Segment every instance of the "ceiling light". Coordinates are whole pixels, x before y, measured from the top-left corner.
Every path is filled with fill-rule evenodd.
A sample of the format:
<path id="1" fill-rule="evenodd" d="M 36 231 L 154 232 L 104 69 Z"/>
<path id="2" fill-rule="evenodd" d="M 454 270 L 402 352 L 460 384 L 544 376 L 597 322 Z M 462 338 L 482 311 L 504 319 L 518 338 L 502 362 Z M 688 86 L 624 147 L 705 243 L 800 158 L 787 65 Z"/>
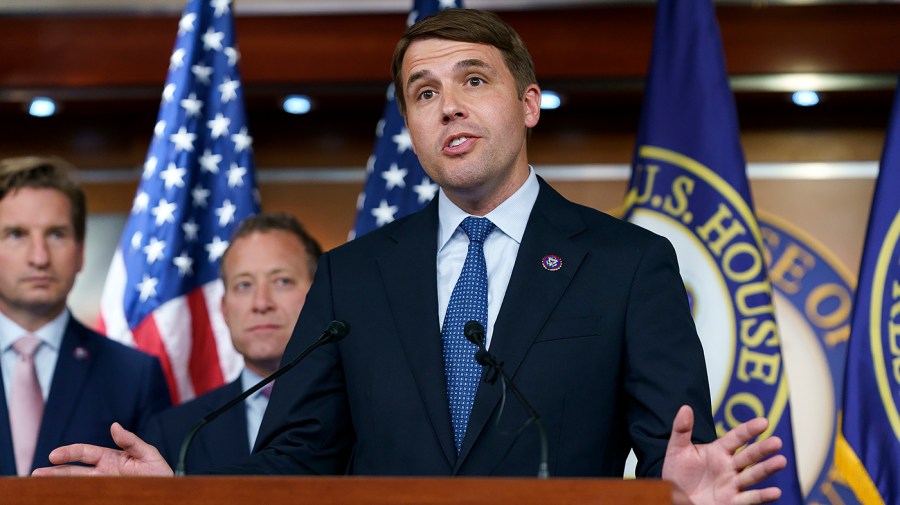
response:
<path id="1" fill-rule="evenodd" d="M 816 106 L 819 102 L 819 96 L 817 92 L 809 90 L 802 90 L 796 91 L 792 94 L 792 99 L 793 103 L 799 106 L 805 107 Z"/>
<path id="2" fill-rule="evenodd" d="M 556 109 L 561 106 L 561 99 L 558 94 L 552 91 L 543 90 L 541 93 L 541 99 L 540 108 L 545 110 L 549 110 Z"/>
<path id="3" fill-rule="evenodd" d="M 283 110 L 290 114 L 307 114 L 311 109 L 312 103 L 309 97 L 304 95 L 288 95 L 283 102 Z"/>
<path id="4" fill-rule="evenodd" d="M 51 98 L 43 97 L 36 97 L 31 100 L 28 108 L 28 112 L 31 116 L 38 117 L 48 117 L 54 115 L 56 108 L 56 104 Z"/>

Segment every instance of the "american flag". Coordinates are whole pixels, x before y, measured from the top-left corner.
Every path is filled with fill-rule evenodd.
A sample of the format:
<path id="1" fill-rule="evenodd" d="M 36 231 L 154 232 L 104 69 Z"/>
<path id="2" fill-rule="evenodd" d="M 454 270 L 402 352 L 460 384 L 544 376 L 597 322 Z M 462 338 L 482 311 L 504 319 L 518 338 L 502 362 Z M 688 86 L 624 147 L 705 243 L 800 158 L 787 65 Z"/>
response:
<path id="1" fill-rule="evenodd" d="M 234 349 L 219 309 L 223 290 L 218 271 L 220 259 L 238 222 L 259 210 L 252 150 L 252 138 L 248 133 L 240 81 L 231 0 L 190 0 L 181 17 L 157 120 L 132 208 L 111 265 L 101 299 L 100 330 L 111 338 L 133 345 L 160 358 L 167 376 L 174 403 L 182 402 L 235 378 L 243 363 Z"/>
<path id="2" fill-rule="evenodd" d="M 400 114 L 393 84 L 388 87 L 384 113 L 376 128 L 376 141 L 374 151 L 367 163 L 367 177 L 365 186 L 358 199 L 355 225 L 350 238 L 362 235 L 424 207 L 437 194 L 438 186 L 426 175 L 413 151 L 409 133 Z M 462 0 L 415 0 L 407 21 L 409 25 L 447 8 L 462 8 Z"/>

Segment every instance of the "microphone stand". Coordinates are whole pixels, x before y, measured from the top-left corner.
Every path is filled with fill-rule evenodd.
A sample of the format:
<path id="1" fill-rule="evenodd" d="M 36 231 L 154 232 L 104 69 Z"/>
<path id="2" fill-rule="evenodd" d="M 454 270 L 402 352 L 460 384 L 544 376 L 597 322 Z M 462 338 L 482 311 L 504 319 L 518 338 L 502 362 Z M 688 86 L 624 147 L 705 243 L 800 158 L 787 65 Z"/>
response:
<path id="1" fill-rule="evenodd" d="M 185 437 L 181 445 L 175 471 L 176 476 L 185 476 L 186 457 L 188 450 L 195 436 L 200 429 L 229 409 L 242 401 L 291 369 L 314 350 L 326 344 L 340 340 L 349 333 L 349 325 L 345 322 L 337 320 L 331 322 L 319 338 L 291 361 L 260 381 L 256 384 L 198 421 Z"/>
<path id="2" fill-rule="evenodd" d="M 537 476 L 540 480 L 549 478 L 548 459 L 548 445 L 546 431 L 542 420 L 540 416 L 527 401 L 524 396 L 511 379 L 502 368 L 503 364 L 491 353 L 484 347 L 484 328 L 479 322 L 473 320 L 465 324 L 464 333 L 468 340 L 478 346 L 475 356 L 476 362 L 494 371 L 494 373 L 485 375 L 484 381 L 491 384 L 495 383 L 498 375 L 503 379 L 504 386 L 508 388 L 523 406 L 530 417 L 530 421 L 534 422 L 539 433 L 540 445 L 540 460 Z"/>

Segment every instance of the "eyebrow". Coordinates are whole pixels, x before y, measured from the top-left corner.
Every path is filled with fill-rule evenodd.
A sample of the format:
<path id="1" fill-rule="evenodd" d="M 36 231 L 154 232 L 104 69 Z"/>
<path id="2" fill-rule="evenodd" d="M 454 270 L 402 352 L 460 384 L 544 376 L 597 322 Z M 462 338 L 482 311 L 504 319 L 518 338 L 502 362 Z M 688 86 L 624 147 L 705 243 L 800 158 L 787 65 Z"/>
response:
<path id="1" fill-rule="evenodd" d="M 269 276 L 283 274 L 293 274 L 294 272 L 290 267 L 286 266 L 277 266 L 276 268 L 262 272 L 263 276 Z M 256 272 L 248 271 L 244 270 L 233 274 L 229 278 L 236 279 L 242 277 L 255 277 Z"/>
<path id="2" fill-rule="evenodd" d="M 50 225 L 39 231 L 43 233 L 66 232 L 74 232 L 73 227 L 68 224 L 59 224 L 55 225 Z M 11 231 L 30 231 L 29 226 L 20 224 L 9 224 L 0 227 L 0 233 L 7 233 Z"/>
<path id="3" fill-rule="evenodd" d="M 466 68 L 475 67 L 482 68 L 490 70 L 492 68 L 487 63 L 480 59 L 474 58 L 459 61 L 454 67 L 455 70 L 466 69 Z"/>
<path id="4" fill-rule="evenodd" d="M 460 60 L 454 66 L 454 71 L 458 71 L 475 67 L 488 70 L 492 70 L 492 67 L 482 60 L 475 58 Z M 412 73 L 409 77 L 406 84 L 406 88 L 408 89 L 416 82 L 425 78 L 431 74 L 430 70 L 425 69 Z"/>
<path id="5" fill-rule="evenodd" d="M 68 224 L 60 224 L 58 225 L 52 225 L 47 227 L 46 232 L 72 232 L 74 231 L 73 227 Z"/>

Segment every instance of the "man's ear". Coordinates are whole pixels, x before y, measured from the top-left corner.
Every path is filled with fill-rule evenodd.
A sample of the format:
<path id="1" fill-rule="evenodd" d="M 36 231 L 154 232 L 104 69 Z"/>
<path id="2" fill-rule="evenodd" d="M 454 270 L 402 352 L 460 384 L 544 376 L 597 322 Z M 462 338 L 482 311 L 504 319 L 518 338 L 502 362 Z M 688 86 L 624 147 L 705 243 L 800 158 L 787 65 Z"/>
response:
<path id="1" fill-rule="evenodd" d="M 522 99 L 525 112 L 525 126 L 528 128 L 532 128 L 537 125 L 540 117 L 541 89 L 535 84 L 531 84 L 524 90 Z"/>

